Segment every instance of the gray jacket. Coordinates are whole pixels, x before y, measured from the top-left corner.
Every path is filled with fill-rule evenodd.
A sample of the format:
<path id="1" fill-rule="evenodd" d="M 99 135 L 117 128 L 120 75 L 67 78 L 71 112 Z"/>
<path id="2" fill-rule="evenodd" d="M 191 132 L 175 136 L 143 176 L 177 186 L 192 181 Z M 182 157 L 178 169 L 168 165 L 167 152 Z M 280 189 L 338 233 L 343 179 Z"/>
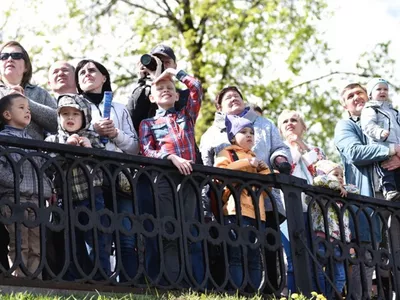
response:
<path id="1" fill-rule="evenodd" d="M 44 140 L 45 136 L 47 132 L 53 133 L 57 132 L 57 115 L 56 111 L 57 105 L 55 100 L 47 91 L 40 87 L 32 84 L 27 84 L 24 88 L 25 96 L 29 99 L 29 103 L 31 112 L 31 122 L 27 129 L 28 134 L 34 139 L 40 140 Z M 0 98 L 12 92 L 13 91 L 0 81 Z"/>
<path id="2" fill-rule="evenodd" d="M 52 192 L 50 179 L 42 172 L 40 170 L 43 163 L 43 159 L 38 156 L 33 156 L 32 158 L 33 162 L 27 159 L 25 154 L 20 154 L 15 152 L 11 152 L 10 156 L 13 162 L 12 164 L 4 155 L 0 156 L 0 194 L 14 194 L 14 181 L 17 181 L 17 189 L 19 184 L 19 188 L 21 196 L 29 197 L 38 195 L 39 179 L 35 170 L 35 165 L 39 170 L 38 172 L 42 174 L 43 196 L 47 199 L 50 197 Z M 22 130 L 6 125 L 4 130 L 0 131 L 0 135 L 5 136 L 9 136 L 32 139 L 27 133 L 27 129 Z M 14 173 L 13 168 L 19 164 L 21 159 L 26 159 L 20 166 L 19 179 L 14 179 Z M 24 152 L 29 152 L 29 150 L 14 148 Z M 0 147 L 1 151 L 6 148 Z"/>
<path id="3" fill-rule="evenodd" d="M 282 141 L 277 128 L 269 119 L 257 115 L 252 109 L 246 108 L 247 112 L 242 116 L 253 122 L 255 131 L 255 145 L 252 150 L 256 153 L 258 159 L 265 161 L 269 166 L 271 168 L 276 168 L 274 161 L 277 156 L 283 156 L 287 158 L 290 164 L 292 161 L 291 155 L 289 147 Z M 204 165 L 213 166 L 215 158 L 220 151 L 227 146 L 231 145 L 226 132 L 225 121 L 225 114 L 216 111 L 213 124 L 201 137 L 199 148 L 203 159 Z M 285 215 L 285 211 L 279 193 L 274 193 L 278 207 L 278 211 L 283 215 Z M 270 201 L 265 202 L 266 211 L 272 211 L 272 207 Z"/>
<path id="4" fill-rule="evenodd" d="M 364 133 L 372 142 L 386 142 L 396 144 L 400 144 L 400 116 L 398 111 L 393 108 L 392 104 L 388 101 L 381 101 L 369 100 L 365 105 L 362 111 L 361 116 L 361 126 Z M 389 136 L 386 138 L 382 138 L 381 134 L 383 130 L 389 131 Z"/>

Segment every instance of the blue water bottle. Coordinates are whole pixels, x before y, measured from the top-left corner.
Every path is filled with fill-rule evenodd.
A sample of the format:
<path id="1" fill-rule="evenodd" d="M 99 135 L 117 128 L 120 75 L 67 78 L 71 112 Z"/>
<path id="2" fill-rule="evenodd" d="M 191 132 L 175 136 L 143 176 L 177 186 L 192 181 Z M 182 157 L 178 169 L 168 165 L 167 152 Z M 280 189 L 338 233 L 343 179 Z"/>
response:
<path id="1" fill-rule="evenodd" d="M 104 94 L 103 101 L 104 105 L 103 114 L 103 118 L 105 118 L 105 119 L 110 117 L 111 107 L 113 96 L 111 91 L 105 91 Z M 105 144 L 108 142 L 108 138 L 106 137 L 101 137 L 101 142 Z"/>

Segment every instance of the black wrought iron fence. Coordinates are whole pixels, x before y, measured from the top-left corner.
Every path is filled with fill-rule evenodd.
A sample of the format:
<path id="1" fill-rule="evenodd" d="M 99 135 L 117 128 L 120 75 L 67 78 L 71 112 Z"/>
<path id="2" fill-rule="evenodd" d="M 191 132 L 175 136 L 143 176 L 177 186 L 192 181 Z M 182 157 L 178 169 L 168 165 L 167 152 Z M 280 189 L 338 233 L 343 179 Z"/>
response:
<path id="1" fill-rule="evenodd" d="M 399 204 L 351 194 L 346 198 L 341 198 L 337 192 L 307 185 L 303 180 L 287 175 L 259 175 L 195 165 L 193 174 L 183 177 L 169 161 L 100 150 L 21 139 L 0 137 L 0 231 L 0 284 L 76 289 L 124 291 L 153 287 L 164 289 L 192 289 L 200 291 L 255 293 L 280 295 L 285 289 L 287 281 L 285 259 L 279 226 L 282 218 L 277 209 L 276 192 L 272 188 L 280 190 L 285 202 L 296 288 L 307 295 L 312 291 L 323 292 L 332 299 L 341 294 L 349 299 L 356 299 L 354 272 L 359 272 L 361 295 L 368 297 L 369 272 L 373 271 L 379 299 L 387 299 L 387 295 L 399 291 Z M 338 291 L 337 274 L 338 265 L 343 269 L 344 292 Z M 265 207 L 273 208 L 266 212 L 259 199 L 266 199 Z M 307 203 L 307 210 L 303 212 L 302 200 Z M 243 197 L 252 200 L 244 206 Z"/>

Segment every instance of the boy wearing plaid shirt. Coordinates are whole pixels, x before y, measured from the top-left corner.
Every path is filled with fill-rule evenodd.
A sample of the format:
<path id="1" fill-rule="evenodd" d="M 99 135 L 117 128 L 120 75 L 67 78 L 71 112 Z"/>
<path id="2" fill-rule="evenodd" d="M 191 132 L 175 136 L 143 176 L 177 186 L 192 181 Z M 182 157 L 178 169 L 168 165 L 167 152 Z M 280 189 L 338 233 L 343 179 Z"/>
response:
<path id="1" fill-rule="evenodd" d="M 189 175 L 192 171 L 192 164 L 196 160 L 194 127 L 200 108 L 203 95 L 200 81 L 182 71 L 168 68 L 154 81 L 151 87 L 150 101 L 157 104 L 158 108 L 155 117 L 143 120 L 140 125 L 139 133 L 141 153 L 145 156 L 171 160 L 182 175 Z M 175 194 L 166 178 L 162 177 L 161 179 L 157 178 L 158 195 L 159 211 L 159 218 L 168 217 L 176 218 L 177 213 L 174 209 L 175 205 Z M 183 266 L 180 262 L 184 260 L 179 258 L 177 241 L 163 238 L 164 264 L 169 280 L 176 281 Z M 184 210 L 183 214 L 188 221 L 194 218 L 196 205 L 196 195 L 194 189 L 187 183 L 180 192 L 182 196 L 180 200 L 181 206 Z M 188 87 L 190 92 L 186 106 L 177 111 L 174 107 L 174 103 L 180 99 L 172 79 L 173 75 Z M 169 178 L 174 180 L 177 187 L 183 179 L 181 175 L 170 175 Z M 174 231 L 171 223 L 166 221 L 165 230 L 169 233 Z"/>

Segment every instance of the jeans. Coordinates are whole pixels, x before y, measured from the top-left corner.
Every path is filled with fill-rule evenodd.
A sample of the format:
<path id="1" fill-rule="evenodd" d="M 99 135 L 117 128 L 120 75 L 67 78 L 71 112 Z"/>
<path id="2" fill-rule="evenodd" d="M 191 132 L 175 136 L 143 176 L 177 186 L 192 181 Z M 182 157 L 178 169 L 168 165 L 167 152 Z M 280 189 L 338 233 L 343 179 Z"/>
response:
<path id="1" fill-rule="evenodd" d="M 92 263 L 96 261 L 96 256 L 98 256 L 100 266 L 108 278 L 111 274 L 110 258 L 107 249 L 107 244 L 110 239 L 108 238 L 106 233 L 102 232 L 98 229 L 96 231 L 95 229 L 84 231 L 76 230 L 75 236 L 76 238 L 76 254 L 77 258 L 84 257 L 88 254 Z M 66 275 L 66 280 L 73 280 L 81 277 L 75 265 L 71 262 L 69 269 Z M 95 195 L 95 212 L 99 211 L 105 208 L 103 194 L 101 193 Z M 73 208 L 74 210 L 79 207 L 85 207 L 91 210 L 91 201 L 87 198 L 86 200 L 73 202 Z M 79 223 L 86 226 L 89 222 L 89 216 L 85 213 L 80 213 L 78 217 Z M 100 222 L 102 226 L 107 227 L 110 225 L 107 217 L 103 215 L 100 218 Z M 104 279 L 104 277 L 98 270 L 92 279 L 99 280 Z M 93 239 L 94 232 L 97 232 L 98 243 L 97 248 L 94 244 L 94 237 Z M 83 238 L 84 243 L 81 242 Z"/>
<path id="2" fill-rule="evenodd" d="M 122 266 L 129 278 L 128 279 L 122 271 L 120 274 L 120 282 L 125 282 L 132 278 L 136 275 L 138 267 L 138 258 L 137 253 L 135 248 L 136 244 L 136 239 L 135 235 L 131 233 L 133 225 L 129 217 L 124 217 L 122 220 L 122 227 L 131 234 L 127 235 L 121 232 L 119 234 L 120 247 L 121 255 Z M 134 213 L 133 204 L 133 200 L 128 198 L 119 198 L 117 201 L 117 207 L 118 213 L 125 213 L 132 214 Z"/>
<path id="3" fill-rule="evenodd" d="M 230 275 L 232 279 L 236 286 L 240 287 L 242 284 L 244 276 L 244 267 L 242 261 L 243 253 L 242 255 L 241 247 L 228 246 L 229 267 Z M 261 252 L 260 248 L 252 249 L 249 247 L 247 247 L 247 255 L 248 271 L 251 281 L 253 285 L 259 287 L 261 283 L 262 277 L 262 271 Z M 242 216 L 242 226 L 244 227 L 251 226 L 256 227 L 256 220 L 248 217 Z M 224 219 L 225 224 L 232 224 L 236 223 L 236 216 L 225 216 Z M 238 236 L 234 230 L 230 230 L 229 235 L 232 240 L 237 240 Z M 250 234 L 247 243 L 256 243 L 256 237 L 254 234 Z M 265 223 L 261 221 L 261 226 L 260 230 L 263 231 L 265 228 Z"/>
<path id="4" fill-rule="evenodd" d="M 340 292 L 342 292 L 346 282 L 345 267 L 343 262 L 333 261 L 333 273 L 334 277 L 332 281 L 335 285 L 336 289 Z M 324 271 L 318 267 L 317 275 L 321 290 L 322 293 L 327 296 L 330 296 L 332 292 L 332 288 L 330 284 L 326 279 L 324 273 L 329 276 L 330 272 L 329 267 Z M 332 261 L 334 256 L 339 257 L 341 256 L 341 250 L 337 245 L 334 249 L 334 253 L 331 257 Z M 319 243 L 318 247 L 320 255 L 324 256 L 326 250 L 323 244 Z M 317 289 L 314 282 L 314 289 Z"/>
<path id="5" fill-rule="evenodd" d="M 148 214 L 155 217 L 155 205 L 151 186 L 151 182 L 149 178 L 143 175 L 139 177 L 136 186 L 136 192 L 139 204 L 139 210 L 140 214 Z M 160 263 L 159 252 L 158 247 L 157 236 L 155 237 L 144 237 L 145 261 L 145 269 L 149 277 L 153 280 L 155 280 L 160 271 Z M 149 221 L 144 221 L 144 228 L 146 232 L 152 232 L 155 228 L 155 224 Z"/>
<path id="6" fill-rule="evenodd" d="M 289 292 L 294 293 L 296 292 L 296 288 L 295 284 L 294 275 L 293 264 L 291 251 L 291 247 L 289 239 L 282 233 L 281 232 L 281 237 L 283 246 L 286 254 L 287 264 L 287 288 Z"/>
<path id="7" fill-rule="evenodd" d="M 194 278 L 199 285 L 202 281 L 203 281 L 205 273 L 205 263 L 203 249 L 203 245 L 201 241 L 197 242 L 195 242 L 191 243 L 190 248 L 191 253 L 190 258 L 191 256 L 192 271 Z M 192 228 L 190 233 L 194 236 L 198 236 L 196 235 L 198 234 L 194 228 Z M 197 215 L 197 211 L 196 209 L 196 214 L 194 215 Z"/>

